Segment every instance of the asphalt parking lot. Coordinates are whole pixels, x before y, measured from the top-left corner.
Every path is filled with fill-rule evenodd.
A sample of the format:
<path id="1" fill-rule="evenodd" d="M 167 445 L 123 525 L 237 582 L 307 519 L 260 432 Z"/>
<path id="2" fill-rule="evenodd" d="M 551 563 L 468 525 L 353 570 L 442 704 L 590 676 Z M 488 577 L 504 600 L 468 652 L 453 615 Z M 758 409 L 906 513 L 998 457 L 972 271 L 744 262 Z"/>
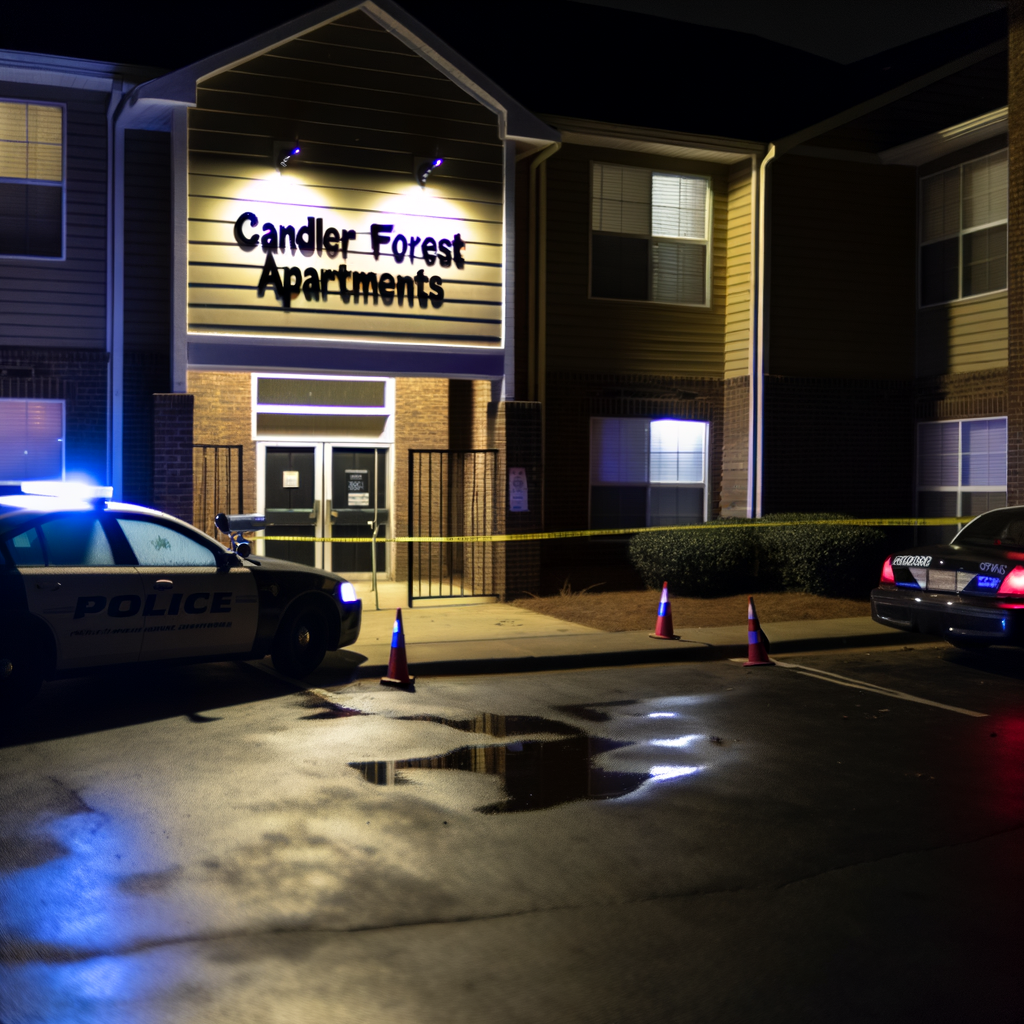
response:
<path id="1" fill-rule="evenodd" d="M 795 655 L 783 667 L 749 670 L 729 661 L 419 680 L 414 694 L 367 682 L 301 692 L 257 667 L 222 665 L 47 684 L 35 717 L 8 731 L 0 755 L 0 1020 L 5 1024 L 117 1024 L 131 1022 L 543 1021 L 1018 1022 L 1023 1019 L 1024 718 L 1020 652 L 1004 648 L 972 655 L 937 646 Z"/>

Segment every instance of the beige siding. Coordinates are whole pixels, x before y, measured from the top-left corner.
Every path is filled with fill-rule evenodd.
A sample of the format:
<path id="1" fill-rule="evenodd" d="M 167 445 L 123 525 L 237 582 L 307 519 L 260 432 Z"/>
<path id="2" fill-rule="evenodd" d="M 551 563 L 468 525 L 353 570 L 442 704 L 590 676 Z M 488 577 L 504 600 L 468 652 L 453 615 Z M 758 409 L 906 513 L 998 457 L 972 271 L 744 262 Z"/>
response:
<path id="1" fill-rule="evenodd" d="M 548 272 L 547 365 L 550 372 L 602 372 L 721 378 L 724 368 L 723 336 L 727 298 L 727 171 L 722 165 L 702 164 L 634 153 L 568 145 L 548 161 Z M 590 164 L 592 160 L 708 175 L 713 183 L 711 304 L 708 309 L 647 302 L 589 298 Z"/>
<path id="2" fill-rule="evenodd" d="M 189 330 L 194 332 L 283 336 L 330 340 L 387 340 L 500 345 L 502 318 L 502 203 L 503 149 L 494 115 L 361 12 L 355 12 L 201 83 L 197 107 L 189 112 Z M 308 218 L 320 219 L 323 227 L 357 232 L 345 255 L 283 247 L 272 255 L 284 284 L 286 267 L 299 271 L 308 287 L 294 293 L 288 308 L 272 286 L 257 294 L 267 255 L 258 245 L 248 252 L 236 243 L 232 226 L 247 211 L 256 215 L 257 225 L 245 228 L 246 238 L 263 234 L 266 226 L 304 228 Z M 417 253 L 415 262 L 386 248 L 375 258 L 370 245 L 370 223 L 393 224 L 392 236 L 420 236 L 450 245 L 457 233 L 465 244 L 463 269 Z M 412 278 L 420 271 L 434 282 L 421 281 L 413 301 L 399 291 L 357 298 L 350 294 L 355 273 Z M 422 190 L 413 179 L 414 160 L 441 153 L 445 161 Z M 298 140 L 302 154 L 281 174 L 272 159 L 285 140 Z"/>
<path id="3" fill-rule="evenodd" d="M 917 370 L 919 375 L 972 372 L 1005 368 L 1007 364 L 1008 319 L 1006 291 L 996 294 L 921 310 L 918 315 L 918 347 Z"/>
<path id="4" fill-rule="evenodd" d="M 725 378 L 742 376 L 748 373 L 751 320 L 752 283 L 751 262 L 753 254 L 751 194 L 751 167 L 746 161 L 731 170 L 728 181 L 727 242 L 727 291 L 725 325 Z"/>

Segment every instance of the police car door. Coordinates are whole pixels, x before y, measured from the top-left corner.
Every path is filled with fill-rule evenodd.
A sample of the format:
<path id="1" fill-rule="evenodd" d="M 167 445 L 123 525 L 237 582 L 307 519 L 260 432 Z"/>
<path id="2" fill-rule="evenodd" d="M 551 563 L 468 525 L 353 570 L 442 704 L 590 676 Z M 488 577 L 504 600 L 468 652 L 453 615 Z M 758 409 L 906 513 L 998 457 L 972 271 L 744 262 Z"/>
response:
<path id="1" fill-rule="evenodd" d="M 119 514 L 117 520 L 137 560 L 143 600 L 144 629 L 140 657 L 144 661 L 175 658 L 224 656 L 250 652 L 254 642 L 258 612 L 258 596 L 251 570 L 247 568 L 220 568 L 212 546 L 161 519 Z"/>
<path id="2" fill-rule="evenodd" d="M 133 662 L 138 659 L 142 637 L 142 597 L 140 580 L 134 567 L 116 565 L 110 542 L 97 513 L 81 511 L 54 514 L 8 539 L 8 547 L 23 579 L 29 611 L 49 624 L 57 643 L 57 671 Z"/>

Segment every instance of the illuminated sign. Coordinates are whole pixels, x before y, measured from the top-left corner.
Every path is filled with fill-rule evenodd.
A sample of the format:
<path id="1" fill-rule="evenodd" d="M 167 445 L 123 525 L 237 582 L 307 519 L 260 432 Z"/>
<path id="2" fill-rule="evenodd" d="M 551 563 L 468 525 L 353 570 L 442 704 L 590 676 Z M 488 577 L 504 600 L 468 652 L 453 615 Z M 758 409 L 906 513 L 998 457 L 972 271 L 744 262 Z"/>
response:
<path id="1" fill-rule="evenodd" d="M 319 344 L 378 342 L 501 348 L 503 320 L 503 214 L 501 185 L 432 178 L 426 187 L 401 175 L 288 168 L 283 172 L 193 153 L 189 161 L 188 330 L 192 334 L 308 339 Z"/>

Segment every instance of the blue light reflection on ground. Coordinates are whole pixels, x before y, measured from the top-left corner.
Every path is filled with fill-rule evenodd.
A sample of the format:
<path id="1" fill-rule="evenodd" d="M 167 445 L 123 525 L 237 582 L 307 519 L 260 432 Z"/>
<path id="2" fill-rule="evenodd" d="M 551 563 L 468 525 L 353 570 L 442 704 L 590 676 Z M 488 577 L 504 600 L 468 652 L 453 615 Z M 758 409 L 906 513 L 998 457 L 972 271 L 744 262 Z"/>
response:
<path id="1" fill-rule="evenodd" d="M 0 875 L 0 906 L 6 950 L 5 965 L 0 968 L 0 1020 L 52 1024 L 107 1024 L 116 1019 L 112 1007 L 153 996 L 154 990 L 173 981 L 164 971 L 157 976 L 139 960 L 115 955 L 173 927 L 174 913 L 160 897 L 132 895 L 121 889 L 126 876 L 152 865 L 153 851 L 138 843 L 149 831 L 141 822 L 120 822 L 83 804 L 80 811 L 48 819 L 33 835 L 53 841 L 51 848 L 66 852 L 40 864 Z M 31 1007 L 16 1004 L 15 993 L 32 993 Z"/>

